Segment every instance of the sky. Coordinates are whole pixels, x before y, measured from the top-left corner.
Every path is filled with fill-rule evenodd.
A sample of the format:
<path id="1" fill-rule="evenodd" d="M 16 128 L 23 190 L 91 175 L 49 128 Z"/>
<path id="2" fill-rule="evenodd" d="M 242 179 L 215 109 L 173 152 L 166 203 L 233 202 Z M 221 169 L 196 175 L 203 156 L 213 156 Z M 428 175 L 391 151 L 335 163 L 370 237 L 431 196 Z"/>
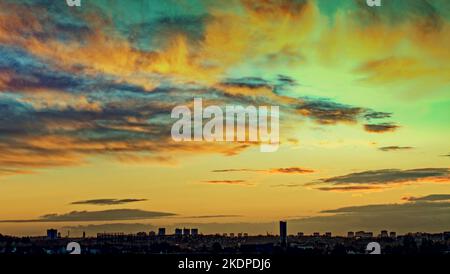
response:
<path id="1" fill-rule="evenodd" d="M 96 0 L 82 1 L 81 7 L 68 7 L 64 1 L 36 0 L 0 0 L 0 233 L 10 235 L 43 235 L 48 227 L 55 227 L 72 235 L 110 231 L 147 231 L 161 227 L 198 227 L 202 233 L 243 232 L 254 234 L 277 233 L 279 220 L 288 220 L 288 233 L 326 231 L 342 235 L 348 231 L 388 229 L 401 233 L 421 231 L 436 232 L 450 230 L 450 130 L 448 120 L 450 116 L 450 2 L 446 0 L 384 0 L 381 7 L 368 7 L 363 0 L 304 0 L 220 1 L 194 0 L 143 1 Z M 202 98 L 204 105 L 280 106 L 280 145 L 276 152 L 262 153 L 257 142 L 176 142 L 171 138 L 172 108 L 181 105 L 192 107 L 194 98 Z"/>

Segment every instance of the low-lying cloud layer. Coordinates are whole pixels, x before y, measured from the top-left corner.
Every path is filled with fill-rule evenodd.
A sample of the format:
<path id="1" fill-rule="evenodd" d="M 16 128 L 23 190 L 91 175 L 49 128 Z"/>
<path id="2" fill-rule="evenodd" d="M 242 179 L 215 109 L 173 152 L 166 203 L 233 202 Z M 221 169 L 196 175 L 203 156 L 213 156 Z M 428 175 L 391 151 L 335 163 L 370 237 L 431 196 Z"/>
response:
<path id="1" fill-rule="evenodd" d="M 68 213 L 62 214 L 50 214 L 44 215 L 37 219 L 23 220 L 0 220 L 0 222 L 5 223 L 16 223 L 39 222 L 66 222 L 105 221 L 128 220 L 140 220 L 158 218 L 175 216 L 176 214 L 172 213 L 152 211 L 148 211 L 136 209 L 109 209 L 111 210 L 95 211 L 73 211 Z"/>
<path id="2" fill-rule="evenodd" d="M 450 194 L 432 194 L 422 197 L 408 199 L 406 203 L 388 204 L 379 204 L 345 207 L 320 211 L 318 216 L 292 219 L 288 219 L 288 227 L 289 233 L 295 234 L 298 232 L 303 232 L 307 233 L 331 231 L 335 234 L 344 235 L 349 231 L 357 231 L 362 230 L 374 232 L 375 235 L 382 230 L 396 231 L 397 233 L 420 232 L 440 232 L 447 231 L 450 226 Z M 229 233 L 246 232 L 252 234 L 278 233 L 278 222 L 251 223 L 228 223 L 182 223 L 166 226 L 169 234 L 176 227 L 197 227 L 201 233 L 208 234 L 212 234 L 224 232 Z M 125 227 L 120 224 L 111 224 L 111 228 L 109 225 L 93 225 L 74 227 L 69 227 L 71 230 L 76 229 L 80 232 L 91 229 L 94 236 L 96 232 L 109 231 L 116 232 Z M 134 232 L 155 229 L 153 225 L 135 224 L 124 224 Z"/>
<path id="3" fill-rule="evenodd" d="M 321 216 L 306 218 L 299 220 L 293 220 L 293 226 L 297 229 L 312 231 L 323 231 L 327 229 L 333 229 L 336 233 L 340 233 L 344 235 L 348 231 L 356 231 L 361 230 L 372 231 L 376 233 L 384 229 L 402 233 L 413 232 L 440 232 L 447 231 L 450 224 L 450 202 L 446 201 L 438 202 L 422 202 L 410 202 L 402 204 L 380 204 L 361 206 L 356 206 L 346 207 L 321 211 L 327 216 Z"/>

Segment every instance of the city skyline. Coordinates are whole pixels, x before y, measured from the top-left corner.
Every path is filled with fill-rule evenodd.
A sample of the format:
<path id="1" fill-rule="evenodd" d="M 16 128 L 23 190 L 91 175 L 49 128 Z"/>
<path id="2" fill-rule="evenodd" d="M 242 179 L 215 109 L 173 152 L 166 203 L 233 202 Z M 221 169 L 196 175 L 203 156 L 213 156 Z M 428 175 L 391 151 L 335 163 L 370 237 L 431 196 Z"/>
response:
<path id="1" fill-rule="evenodd" d="M 0 233 L 4 235 L 38 235 L 50 227 L 73 232 L 123 229 L 137 233 L 142 227 L 194 227 L 211 234 L 237 232 L 256 234 L 274 233 L 278 228 L 277 220 L 288 220 L 288 232 L 329 232 L 343 236 L 349 231 L 441 232 L 450 230 L 450 130 L 449 126 L 450 108 L 450 2 L 445 0 L 386 0 L 381 7 L 369 7 L 364 0 L 224 1 L 183 0 L 160 1 L 84 1 L 80 7 L 68 7 L 65 1 L 35 0 L 1 0 L 0 5 L 0 206 Z M 192 107 L 195 98 L 201 98 L 204 106 L 278 106 L 280 114 L 278 150 L 270 153 L 260 152 L 260 142 L 240 141 L 230 142 L 174 141 L 171 135 L 173 108 L 182 105 Z"/>

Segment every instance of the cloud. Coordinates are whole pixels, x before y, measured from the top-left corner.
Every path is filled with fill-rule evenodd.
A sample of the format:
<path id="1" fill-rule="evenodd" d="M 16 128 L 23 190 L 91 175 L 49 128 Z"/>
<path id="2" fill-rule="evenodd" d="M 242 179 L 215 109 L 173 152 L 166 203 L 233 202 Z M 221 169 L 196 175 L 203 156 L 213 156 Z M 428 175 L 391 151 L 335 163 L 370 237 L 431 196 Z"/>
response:
<path id="1" fill-rule="evenodd" d="M 217 184 L 234 185 L 251 185 L 253 184 L 249 183 L 245 180 L 206 180 L 208 181 L 203 181 L 203 183 L 212 184 Z"/>
<path id="2" fill-rule="evenodd" d="M 356 183 L 377 184 L 381 184 L 403 182 L 408 182 L 422 180 L 427 179 L 434 180 L 443 179 L 447 180 L 450 179 L 450 169 L 446 168 L 423 168 L 419 169 L 412 169 L 408 170 L 392 169 L 374 170 L 355 173 L 351 173 L 346 175 L 327 178 L 321 180 L 322 182 L 327 183 L 341 184 Z"/>
<path id="3" fill-rule="evenodd" d="M 294 183 L 290 184 L 280 184 L 270 186 L 272 187 L 286 187 L 290 188 L 301 187 L 304 185 L 302 184 L 297 184 Z"/>
<path id="4" fill-rule="evenodd" d="M 297 105 L 297 110 L 300 114 L 311 118 L 321 124 L 335 124 L 339 122 L 356 123 L 357 119 L 367 111 L 364 108 L 354 107 L 341 104 L 325 100 L 312 100 L 306 99 L 304 103 Z"/>
<path id="5" fill-rule="evenodd" d="M 227 218 L 242 217 L 242 215 L 225 215 L 221 214 L 223 215 L 205 215 L 191 216 L 184 217 L 187 218 L 202 219 L 219 218 Z"/>
<path id="6" fill-rule="evenodd" d="M 288 168 L 279 168 L 268 170 L 269 173 L 294 174 L 298 174 L 313 173 L 314 171 L 315 170 L 301 168 L 299 167 L 290 167 Z"/>
<path id="7" fill-rule="evenodd" d="M 371 112 L 366 113 L 364 116 L 367 120 L 378 119 L 390 118 L 392 117 L 392 113 L 382 112 L 371 111 Z"/>
<path id="8" fill-rule="evenodd" d="M 450 200 L 450 194 L 433 194 L 429 195 L 420 197 L 403 197 L 402 199 L 407 201 L 418 202 L 424 202 L 441 201 L 445 201 Z"/>
<path id="9" fill-rule="evenodd" d="M 222 173 L 223 172 L 260 172 L 264 170 L 250 169 L 218 169 L 216 170 L 212 170 L 212 172 Z"/>
<path id="10" fill-rule="evenodd" d="M 44 215 L 37 219 L 23 220 L 0 220 L 1 223 L 17 223 L 40 222 L 66 222 L 105 221 L 128 220 L 137 220 L 159 218 L 175 216 L 176 214 L 172 213 L 152 211 L 148 211 L 136 209 L 110 209 L 112 210 L 94 211 L 73 211 L 68 213 L 62 214 L 50 214 Z"/>
<path id="11" fill-rule="evenodd" d="M 343 48 L 356 48 L 323 39 L 343 34 L 344 42 L 348 36 L 338 28 L 343 26 L 356 33 L 356 43 L 377 41 L 378 32 L 359 31 L 360 21 L 367 10 L 358 6 L 350 5 L 356 24 L 347 17 L 344 25 L 339 23 L 339 10 L 323 25 L 328 14 L 313 1 L 266 1 L 260 4 L 249 1 L 233 1 L 220 4 L 211 2 L 200 5 L 169 7 L 162 5 L 136 20 L 129 21 L 117 20 L 116 11 L 131 19 L 138 10 L 132 5 L 119 5 L 114 8 L 93 3 L 86 9 L 73 12 L 62 3 L 49 6 L 45 2 L 9 1 L 0 3 L 0 117 L 0 165 L 9 171 L 2 174 L 26 174 L 42 168 L 86 164 L 89 157 L 103 155 L 122 162 L 135 163 L 144 162 L 174 164 L 179 155 L 186 152 L 215 153 L 231 156 L 238 154 L 255 144 L 235 144 L 173 143 L 170 137 L 170 110 L 177 105 L 191 105 L 193 97 L 203 97 L 205 104 L 279 105 L 282 110 L 284 138 L 293 140 L 286 128 L 294 128 L 299 120 L 308 119 L 322 125 L 346 124 L 379 119 L 391 118 L 392 114 L 325 98 L 297 97 L 303 86 L 293 77 L 277 70 L 275 64 L 294 69 L 307 61 L 308 51 L 322 55 Z M 267 64 L 274 67 L 272 75 L 261 77 L 261 73 L 248 73 L 237 76 L 229 72 L 242 65 L 259 68 Z M 366 130 L 377 132 L 395 130 L 397 126 L 387 123 L 366 125 Z M 416 52 L 447 54 L 447 47 L 441 48 L 432 42 Z M 369 70 L 359 69 L 360 73 L 370 74 L 373 69 L 383 69 L 384 62 L 372 64 Z M 311 49 L 307 48 L 311 37 L 320 44 Z M 443 41 L 443 36 L 433 32 L 433 41 Z M 442 17 L 427 6 L 428 16 Z M 372 31 L 373 15 L 366 27 Z M 407 23 L 415 22 L 411 16 L 406 16 Z M 387 36 L 397 37 L 398 33 L 387 32 Z M 283 22 L 266 18 L 284 18 Z M 432 25 L 445 28 L 446 23 Z M 324 50 L 325 45 L 334 47 Z M 370 62 L 364 58 L 362 64 Z"/>
<path id="12" fill-rule="evenodd" d="M 377 204 L 343 207 L 327 210 L 323 210 L 316 216 L 288 219 L 289 230 L 295 232 L 301 231 L 307 233 L 311 233 L 317 231 L 331 231 L 333 234 L 344 235 L 349 231 L 357 231 L 362 230 L 376 233 L 382 230 L 394 231 L 400 234 L 412 232 L 438 232 L 447 231 L 450 224 L 450 202 L 444 199 L 450 196 L 446 194 L 432 194 L 424 197 L 436 197 L 440 196 L 442 200 L 428 199 L 421 201 L 411 201 L 404 203 L 382 204 Z M 278 229 L 276 222 L 257 223 L 190 223 L 176 224 L 165 227 L 170 231 L 177 227 L 197 227 L 201 233 L 208 234 L 238 232 L 247 232 L 253 234 L 277 233 Z M 125 227 L 131 228 L 130 232 L 147 231 L 151 229 L 156 229 L 154 225 L 140 224 L 107 224 L 105 225 L 94 225 L 70 227 L 65 227 L 75 232 L 74 229 L 80 234 L 84 231 L 93 234 L 105 231 L 111 232 L 124 231 L 128 232 Z M 88 229 L 92 227 L 92 231 Z"/>
<path id="13" fill-rule="evenodd" d="M 224 169 L 212 170 L 212 172 L 220 173 L 233 172 L 259 172 L 263 173 L 282 174 L 303 174 L 316 172 L 313 170 L 300 167 L 288 167 L 286 168 L 275 168 L 263 170 L 264 169 L 245 169 L 247 168 L 241 169 Z"/>
<path id="14" fill-rule="evenodd" d="M 369 191 L 383 189 L 383 187 L 377 186 L 332 186 L 328 187 L 321 187 L 315 188 L 322 191 L 328 191 L 343 192 L 362 191 Z"/>
<path id="15" fill-rule="evenodd" d="M 347 191 L 370 190 L 375 190 L 398 185 L 417 182 L 450 182 L 450 169 L 446 168 L 421 168 L 419 169 L 414 169 L 406 170 L 394 169 L 372 170 L 348 174 L 346 175 L 332 177 L 319 179 L 318 181 L 306 184 L 305 186 L 315 186 L 324 184 L 329 186 L 318 187 L 317 189 L 327 191 Z"/>
<path id="16" fill-rule="evenodd" d="M 85 200 L 72 202 L 71 204 L 78 205 L 78 204 L 97 205 L 113 205 L 130 203 L 143 201 L 147 201 L 147 199 L 94 199 L 90 200 Z"/>
<path id="17" fill-rule="evenodd" d="M 366 124 L 365 123 L 364 128 L 367 132 L 374 133 L 379 133 L 392 132 L 396 130 L 400 126 L 390 123 L 381 123 L 379 124 Z"/>
<path id="18" fill-rule="evenodd" d="M 405 150 L 409 150 L 413 149 L 413 147 L 407 146 L 387 146 L 383 147 L 377 148 L 382 151 L 392 151 Z"/>
<path id="19" fill-rule="evenodd" d="M 242 78 L 234 78 L 226 79 L 222 84 L 226 86 L 235 87 L 239 87 L 251 89 L 265 88 L 272 89 L 272 86 L 270 82 L 262 78 L 258 77 L 246 77 Z"/>

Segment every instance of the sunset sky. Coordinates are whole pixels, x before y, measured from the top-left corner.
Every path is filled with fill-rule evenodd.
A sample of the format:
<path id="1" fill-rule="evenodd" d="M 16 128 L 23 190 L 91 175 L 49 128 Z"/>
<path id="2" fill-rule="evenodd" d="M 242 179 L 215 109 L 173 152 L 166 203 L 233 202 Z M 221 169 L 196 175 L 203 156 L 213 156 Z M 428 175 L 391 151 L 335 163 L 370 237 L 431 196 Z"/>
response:
<path id="1" fill-rule="evenodd" d="M 321 231 L 343 234 L 347 231 L 388 229 L 403 232 L 450 230 L 450 126 L 450 0 L 385 0 L 382 7 L 368 7 L 364 0 L 233 1 L 181 0 L 156 1 L 82 0 L 82 7 L 68 7 L 64 1 L 42 0 L 0 0 L 0 234 L 19 235 L 43 235 L 49 226 L 73 233 L 105 231 L 146 231 L 162 226 L 172 227 L 196 226 L 204 233 L 228 232 L 277 233 L 277 220 L 287 219 L 289 233 Z M 261 153 L 258 144 L 247 142 L 174 142 L 171 137 L 171 110 L 178 105 L 192 106 L 194 98 L 202 98 L 204 105 L 280 106 L 280 148 L 274 153 Z"/>

